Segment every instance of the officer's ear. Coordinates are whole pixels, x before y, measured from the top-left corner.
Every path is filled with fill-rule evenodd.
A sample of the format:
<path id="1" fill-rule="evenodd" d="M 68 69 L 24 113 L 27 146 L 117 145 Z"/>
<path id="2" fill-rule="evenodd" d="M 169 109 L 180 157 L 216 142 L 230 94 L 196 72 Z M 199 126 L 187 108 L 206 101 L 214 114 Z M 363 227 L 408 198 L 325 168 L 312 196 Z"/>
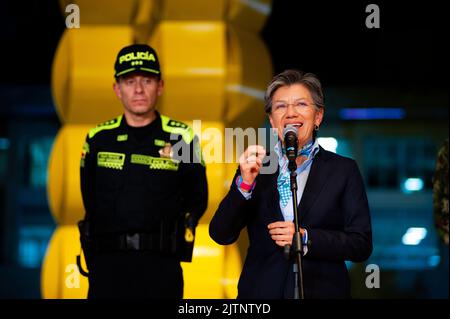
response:
<path id="1" fill-rule="evenodd" d="M 157 95 L 159 96 L 163 93 L 164 87 L 164 82 L 161 78 L 158 83 Z"/>
<path id="2" fill-rule="evenodd" d="M 119 83 L 117 81 L 121 81 L 119 80 L 118 80 L 115 82 L 113 84 L 113 90 L 118 98 L 121 99 L 122 97 L 122 96 Z"/>

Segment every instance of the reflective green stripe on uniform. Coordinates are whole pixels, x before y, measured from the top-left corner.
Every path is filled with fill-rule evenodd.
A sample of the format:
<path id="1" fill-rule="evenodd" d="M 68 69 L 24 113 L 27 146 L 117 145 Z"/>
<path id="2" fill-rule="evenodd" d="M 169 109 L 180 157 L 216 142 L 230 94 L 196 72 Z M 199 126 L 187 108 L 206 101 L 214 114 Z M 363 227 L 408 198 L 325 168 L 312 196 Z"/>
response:
<path id="1" fill-rule="evenodd" d="M 178 170 L 179 164 L 179 162 L 175 160 L 167 158 L 161 158 L 138 154 L 131 154 L 131 163 L 136 164 L 148 165 L 150 169 L 154 169 L 173 170 L 175 171 Z"/>
<path id="2" fill-rule="evenodd" d="M 154 145 L 162 147 L 164 147 L 166 143 L 165 141 L 157 139 L 154 140 Z"/>
<path id="3" fill-rule="evenodd" d="M 194 136 L 194 134 L 192 128 L 185 124 L 185 123 L 173 120 L 168 117 L 161 115 L 161 117 L 162 129 L 166 132 L 176 134 L 180 134 L 185 142 L 188 144 L 193 140 Z"/>
<path id="4" fill-rule="evenodd" d="M 112 120 L 100 124 L 94 128 L 92 128 L 89 132 L 89 138 L 90 138 L 94 137 L 97 133 L 103 130 L 108 130 L 113 129 L 119 127 L 121 122 L 122 118 L 123 115 L 121 115 L 116 118 Z"/>
<path id="5" fill-rule="evenodd" d="M 97 155 L 97 166 L 101 167 L 117 169 L 123 170 L 123 165 L 125 161 L 125 154 L 121 153 L 107 152 L 99 152 Z"/>
<path id="6" fill-rule="evenodd" d="M 88 142 L 85 142 L 82 149 L 80 164 L 80 167 L 84 167 L 85 165 L 85 160 L 86 156 L 89 152 L 89 146 Z"/>
<path id="7" fill-rule="evenodd" d="M 128 134 L 121 134 L 123 135 L 118 135 L 117 137 L 117 141 L 127 141 L 128 139 Z"/>
<path id="8" fill-rule="evenodd" d="M 88 142 L 85 142 L 83 146 L 82 150 L 84 154 L 88 154 L 89 152 L 89 146 Z"/>

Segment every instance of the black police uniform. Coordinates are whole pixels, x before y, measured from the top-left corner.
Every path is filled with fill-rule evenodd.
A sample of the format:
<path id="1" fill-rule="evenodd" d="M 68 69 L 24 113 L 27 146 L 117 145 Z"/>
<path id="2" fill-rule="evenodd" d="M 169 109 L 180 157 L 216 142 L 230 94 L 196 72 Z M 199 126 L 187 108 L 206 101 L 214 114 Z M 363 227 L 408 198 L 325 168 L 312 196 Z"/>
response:
<path id="1" fill-rule="evenodd" d="M 82 196 L 86 212 L 85 220 L 89 223 L 89 245 L 83 247 L 89 271 L 89 298 L 181 298 L 183 294 L 183 278 L 180 260 L 190 260 L 193 244 L 192 232 L 207 206 L 207 185 L 205 167 L 202 162 L 200 146 L 190 127 L 185 124 L 161 115 L 156 111 L 156 119 L 144 127 L 130 127 L 122 115 L 115 119 L 102 124 L 90 130 L 83 148 L 80 171 Z"/>

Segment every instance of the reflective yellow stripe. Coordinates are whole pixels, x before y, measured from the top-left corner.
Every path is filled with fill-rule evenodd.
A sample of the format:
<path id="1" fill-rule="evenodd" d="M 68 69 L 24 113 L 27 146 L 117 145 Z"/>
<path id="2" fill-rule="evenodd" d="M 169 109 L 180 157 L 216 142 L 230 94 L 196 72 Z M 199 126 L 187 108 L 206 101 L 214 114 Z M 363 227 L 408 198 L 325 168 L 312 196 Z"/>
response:
<path id="1" fill-rule="evenodd" d="M 82 148 L 83 153 L 87 154 L 88 152 L 89 154 L 89 145 L 86 141 L 83 146 L 83 150 Z"/>
<path id="2" fill-rule="evenodd" d="M 180 134 L 185 142 L 188 144 L 193 140 L 194 134 L 192 128 L 187 125 L 184 123 L 177 121 L 173 120 L 168 117 L 161 115 L 162 129 L 167 132 L 170 133 L 176 134 Z"/>
<path id="3" fill-rule="evenodd" d="M 165 141 L 157 139 L 156 140 L 155 138 L 154 143 L 156 146 L 164 147 L 166 143 L 165 142 Z"/>
<path id="4" fill-rule="evenodd" d="M 124 70 L 116 74 L 116 78 L 117 77 L 125 73 L 126 73 L 136 70 L 136 68 L 130 68 L 125 70 Z"/>
<path id="5" fill-rule="evenodd" d="M 152 73 L 159 74 L 160 72 L 156 70 L 147 68 L 140 67 L 140 70 L 143 70 L 148 71 Z"/>
<path id="6" fill-rule="evenodd" d="M 117 137 L 117 141 L 127 141 L 128 137 L 128 135 L 126 134 L 121 134 L 123 135 L 118 135 Z"/>
<path id="7" fill-rule="evenodd" d="M 132 154 L 131 157 L 131 163 L 135 164 L 148 165 L 150 169 L 155 169 L 172 170 L 177 171 L 179 166 L 179 161 L 167 158 L 161 158 L 138 154 Z"/>
<path id="8" fill-rule="evenodd" d="M 112 129 L 119 127 L 122 119 L 122 115 L 121 115 L 117 117 L 117 118 L 98 125 L 97 127 L 93 128 L 89 131 L 89 138 L 90 138 L 94 137 L 97 133 L 103 130 L 107 130 Z"/>

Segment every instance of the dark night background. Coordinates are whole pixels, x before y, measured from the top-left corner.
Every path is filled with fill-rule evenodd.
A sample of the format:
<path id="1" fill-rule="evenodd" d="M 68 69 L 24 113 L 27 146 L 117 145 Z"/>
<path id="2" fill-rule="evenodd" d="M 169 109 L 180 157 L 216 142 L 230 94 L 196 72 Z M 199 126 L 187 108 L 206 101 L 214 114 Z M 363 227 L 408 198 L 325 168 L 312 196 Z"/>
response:
<path id="1" fill-rule="evenodd" d="M 447 73 L 448 65 L 447 33 L 448 21 L 442 1 L 428 1 L 424 4 L 407 1 L 376 1 L 381 10 L 381 29 L 368 29 L 365 25 L 367 1 L 322 1 L 276 0 L 273 4 L 272 12 L 261 34 L 271 52 L 275 72 L 294 67 L 318 74 L 325 85 L 341 84 L 394 85 L 426 85 L 436 87 L 447 87 L 448 79 Z M 1 5 L 1 15 L 2 49 L 0 53 L 4 75 L 0 80 L 3 84 L 49 84 L 50 72 L 53 55 L 64 28 L 64 19 L 57 1 L 47 1 L 27 0 L 25 6 L 22 2 L 12 1 L 3 1 Z"/>
<path id="2" fill-rule="evenodd" d="M 448 11 L 441 1 L 412 2 L 408 1 L 325 1 L 275 0 L 269 18 L 260 33 L 272 57 L 274 74 L 292 67 L 317 74 L 324 87 L 327 110 L 326 126 L 322 134 L 336 137 L 346 148 L 338 149 L 342 154 L 356 158 L 366 181 L 374 227 L 375 252 L 370 262 L 385 265 L 382 289 L 370 292 L 358 286 L 352 287 L 359 298 L 448 298 L 448 247 L 439 242 L 433 229 L 431 199 L 432 194 L 431 183 L 437 150 L 448 135 Z M 0 2 L 0 63 L 2 71 L 0 84 L 0 298 L 40 298 L 40 263 L 54 225 L 46 200 L 45 167 L 53 140 L 60 126 L 51 97 L 50 74 L 55 51 L 65 27 L 63 14 L 58 1 L 19 1 L 7 0 Z M 406 115 L 401 121 L 384 120 L 366 121 L 350 120 L 339 117 L 340 109 L 350 107 L 401 107 Z M 400 239 L 406 227 L 426 226 L 429 234 L 420 246 L 403 248 Z M 399 186 L 402 177 L 420 176 L 426 186 L 412 197 L 403 194 Z M 374 3 L 380 7 L 381 29 L 369 29 L 365 27 L 366 5 Z M 382 161 L 393 154 L 397 154 L 391 162 Z M 36 167 L 42 170 L 36 176 Z"/>

